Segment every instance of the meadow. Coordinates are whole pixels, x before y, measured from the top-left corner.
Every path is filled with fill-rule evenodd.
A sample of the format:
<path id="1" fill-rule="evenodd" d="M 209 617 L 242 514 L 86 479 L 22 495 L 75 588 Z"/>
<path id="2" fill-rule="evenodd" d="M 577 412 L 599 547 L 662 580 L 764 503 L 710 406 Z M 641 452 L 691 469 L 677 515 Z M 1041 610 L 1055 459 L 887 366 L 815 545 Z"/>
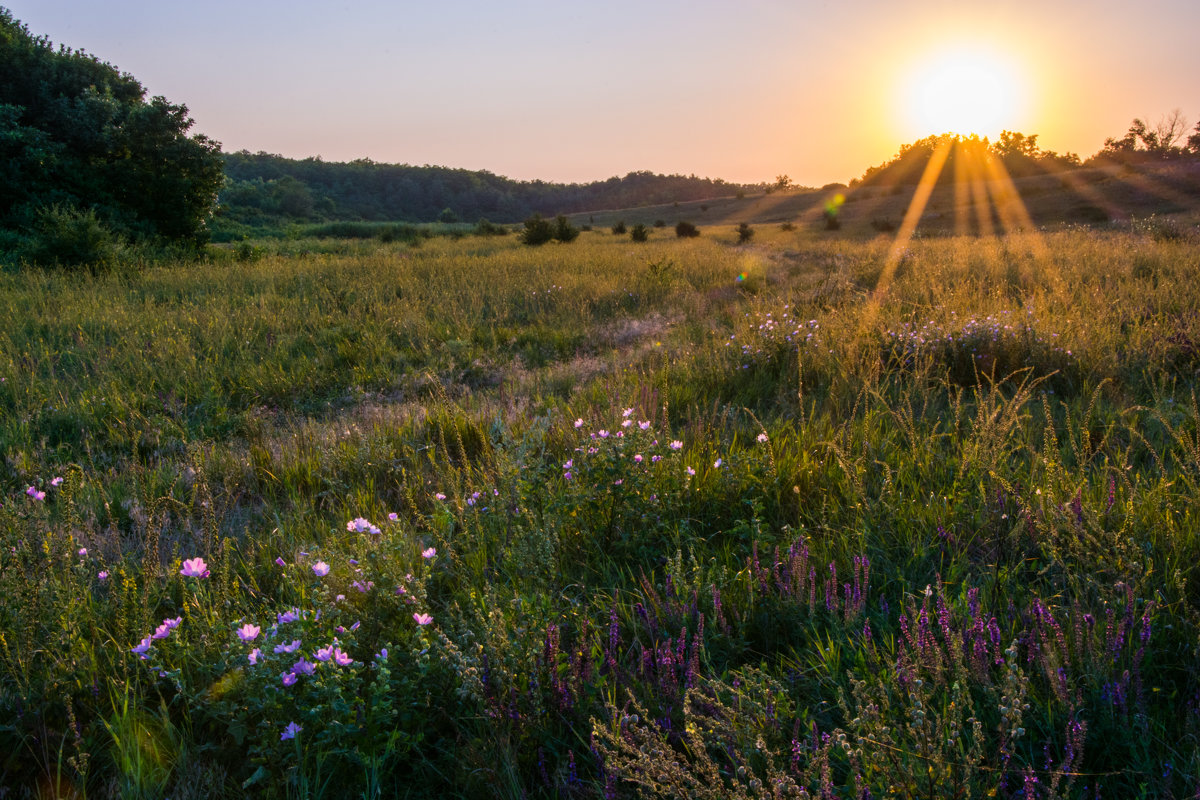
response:
<path id="1" fill-rule="evenodd" d="M 408 241 L 285 239 L 215 250 L 205 259 L 95 275 L 23 269 L 0 277 L 0 785 L 5 797 L 1013 797 L 1193 797 L 1200 789 L 1200 287 L 1196 229 L 1154 223 L 1067 227 L 995 238 L 923 236 L 889 259 L 891 236 L 760 225 L 747 245 L 726 225 L 687 240 L 657 228 L 645 244 L 596 229 L 569 243 L 526 248 L 509 235 Z"/>

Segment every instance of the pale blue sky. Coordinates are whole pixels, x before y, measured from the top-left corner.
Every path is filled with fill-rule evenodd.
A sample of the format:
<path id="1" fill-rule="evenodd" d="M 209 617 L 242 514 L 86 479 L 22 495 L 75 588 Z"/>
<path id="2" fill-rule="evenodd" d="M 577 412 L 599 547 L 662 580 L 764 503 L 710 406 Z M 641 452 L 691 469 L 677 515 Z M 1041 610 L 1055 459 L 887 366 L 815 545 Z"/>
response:
<path id="1" fill-rule="evenodd" d="M 1155 120 L 1177 107 L 1194 123 L 1200 114 L 1200 3 L 1193 0 L 990 0 L 918 0 L 810 2 L 771 0 L 614 0 L 610 2 L 381 2 L 116 0 L 0 0 L 36 34 L 85 50 L 134 75 L 153 93 L 188 106 L 200 131 L 222 142 L 226 150 L 248 149 L 337 160 L 357 158 L 482 169 L 521 179 L 587 181 L 638 170 L 691 173 L 740 181 L 764 181 L 784 172 L 803 185 L 846 181 L 893 154 L 900 144 L 930 133 L 907 112 L 912 81 L 929 55 L 951 47 L 992 51 L 1014 75 L 1020 101 L 1001 126 L 1040 134 L 1043 147 L 1091 155 L 1108 135 L 1121 135 L 1135 115 Z"/>

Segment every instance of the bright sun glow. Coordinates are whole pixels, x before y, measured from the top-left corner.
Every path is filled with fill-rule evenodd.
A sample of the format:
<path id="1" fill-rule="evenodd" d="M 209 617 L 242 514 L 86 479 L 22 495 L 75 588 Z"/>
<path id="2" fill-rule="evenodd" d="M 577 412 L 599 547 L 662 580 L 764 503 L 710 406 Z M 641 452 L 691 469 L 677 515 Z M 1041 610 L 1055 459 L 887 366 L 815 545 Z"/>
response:
<path id="1" fill-rule="evenodd" d="M 971 134 L 994 137 L 1003 129 L 1016 130 L 1017 118 L 1023 99 L 1023 88 L 1016 69 L 998 55 L 975 47 L 962 47 L 940 52 L 921 64 L 909 80 L 909 91 L 906 107 L 910 119 L 909 123 L 921 136 L 944 133 Z"/>

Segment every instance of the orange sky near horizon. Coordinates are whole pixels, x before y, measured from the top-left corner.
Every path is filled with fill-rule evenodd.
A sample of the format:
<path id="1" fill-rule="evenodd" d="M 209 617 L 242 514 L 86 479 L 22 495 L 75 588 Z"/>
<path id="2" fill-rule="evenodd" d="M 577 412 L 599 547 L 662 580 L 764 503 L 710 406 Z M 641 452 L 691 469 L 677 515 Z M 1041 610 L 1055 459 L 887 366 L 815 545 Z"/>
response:
<path id="1" fill-rule="evenodd" d="M 136 76 L 153 93 L 188 105 L 199 131 L 221 141 L 226 150 L 268 151 L 296 158 L 353 159 L 484 169 L 518 179 L 589 182 L 637 170 L 701 175 L 741 182 L 771 181 L 780 173 L 805 186 L 848 181 L 895 154 L 900 145 L 940 131 L 929 127 L 938 114 L 913 112 L 924 101 L 951 113 L 960 73 L 986 75 L 956 53 L 984 54 L 1008 96 L 1003 109 L 988 92 L 968 92 L 978 114 L 995 116 L 992 137 L 1002 128 L 1038 135 L 1041 147 L 1088 157 L 1110 136 L 1121 136 L 1135 115 L 1153 122 L 1179 107 L 1193 124 L 1200 115 L 1200 50 L 1193 41 L 1200 26 L 1200 4 L 1189 0 L 1147 0 L 1134 6 L 1113 0 L 959 2 L 930 0 L 885 3 L 683 0 L 617 0 L 604 4 L 529 0 L 504 4 L 470 0 L 431 5 L 369 0 L 346 5 L 311 0 L 177 4 L 145 0 L 1 0 L 33 33 L 88 51 Z M 921 101 L 922 85 L 945 88 Z"/>

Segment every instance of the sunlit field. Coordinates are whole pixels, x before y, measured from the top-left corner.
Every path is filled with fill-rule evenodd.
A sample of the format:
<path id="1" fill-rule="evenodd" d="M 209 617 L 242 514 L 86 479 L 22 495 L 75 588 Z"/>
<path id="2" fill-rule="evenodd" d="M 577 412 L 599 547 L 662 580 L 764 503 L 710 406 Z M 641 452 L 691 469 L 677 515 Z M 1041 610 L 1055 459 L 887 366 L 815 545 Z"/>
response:
<path id="1" fill-rule="evenodd" d="M 1200 408 L 1200 285 L 1196 230 L 1157 222 L 983 236 L 841 235 L 814 225 L 757 225 L 748 244 L 731 227 L 704 227 L 694 240 L 653 228 L 647 243 L 593 229 L 571 243 L 526 247 L 510 235 L 385 243 L 292 239 L 211 251 L 208 259 L 98 275 L 24 269 L 0 278 L 0 783 L 15 797 L 1024 797 L 1191 797 L 1200 785 Z"/>

